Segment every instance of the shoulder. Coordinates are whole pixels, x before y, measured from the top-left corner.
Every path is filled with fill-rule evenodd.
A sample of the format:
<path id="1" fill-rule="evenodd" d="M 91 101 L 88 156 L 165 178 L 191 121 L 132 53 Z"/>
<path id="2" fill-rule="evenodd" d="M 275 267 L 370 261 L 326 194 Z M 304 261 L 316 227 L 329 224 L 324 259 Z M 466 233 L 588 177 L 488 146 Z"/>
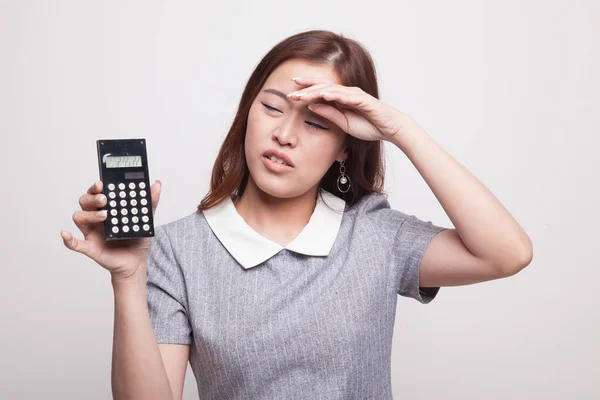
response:
<path id="1" fill-rule="evenodd" d="M 355 206 L 350 209 L 349 213 L 353 214 L 356 222 L 363 223 L 375 224 L 381 227 L 389 225 L 395 226 L 397 228 L 409 215 L 391 207 L 388 198 L 388 194 L 375 192 L 364 196 Z"/>
<path id="2" fill-rule="evenodd" d="M 164 237 L 170 240 L 171 244 L 174 245 L 196 239 L 196 237 L 205 237 L 208 229 L 208 225 L 203 214 L 201 213 L 194 212 L 178 219 L 155 226 L 155 237 Z"/>

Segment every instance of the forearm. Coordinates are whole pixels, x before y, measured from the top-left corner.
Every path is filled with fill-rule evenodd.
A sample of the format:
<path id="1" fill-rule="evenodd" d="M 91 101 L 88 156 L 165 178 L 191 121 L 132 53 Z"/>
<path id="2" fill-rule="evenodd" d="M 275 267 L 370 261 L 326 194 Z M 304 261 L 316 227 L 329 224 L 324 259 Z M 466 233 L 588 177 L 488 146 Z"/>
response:
<path id="1" fill-rule="evenodd" d="M 465 246 L 474 255 L 487 260 L 501 268 L 513 269 L 519 266 L 523 267 L 529 263 L 533 253 L 531 240 L 518 223 L 494 195 L 469 171 L 449 154 L 410 117 L 403 117 L 402 130 L 390 141 L 406 154 L 430 188 L 451 220 Z"/>
<path id="2" fill-rule="evenodd" d="M 146 281 L 134 283 L 121 284 L 113 283 L 115 306 L 114 331 L 111 380 L 113 399 L 172 399 L 173 397 L 168 379 L 149 316 L 146 294 Z"/>

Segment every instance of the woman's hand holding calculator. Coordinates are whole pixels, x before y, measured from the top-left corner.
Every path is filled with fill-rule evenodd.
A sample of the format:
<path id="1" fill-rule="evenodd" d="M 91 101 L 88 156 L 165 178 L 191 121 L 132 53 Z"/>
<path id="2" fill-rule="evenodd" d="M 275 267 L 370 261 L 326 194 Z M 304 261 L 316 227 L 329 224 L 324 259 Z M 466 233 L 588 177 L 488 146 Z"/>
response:
<path id="1" fill-rule="evenodd" d="M 98 181 L 87 190 L 79 199 L 79 203 L 82 209 L 73 212 L 73 220 L 84 236 L 84 240 L 77 239 L 69 231 L 61 231 L 61 236 L 66 247 L 70 249 L 86 255 L 95 261 L 110 272 L 113 283 L 134 281 L 146 283 L 146 256 L 153 237 L 148 237 L 125 240 L 105 241 L 105 228 L 106 210 L 96 211 L 106 205 L 107 198 L 102 192 L 102 181 Z M 161 183 L 158 181 L 151 185 L 152 212 L 154 213 L 158 204 L 161 190 Z"/>

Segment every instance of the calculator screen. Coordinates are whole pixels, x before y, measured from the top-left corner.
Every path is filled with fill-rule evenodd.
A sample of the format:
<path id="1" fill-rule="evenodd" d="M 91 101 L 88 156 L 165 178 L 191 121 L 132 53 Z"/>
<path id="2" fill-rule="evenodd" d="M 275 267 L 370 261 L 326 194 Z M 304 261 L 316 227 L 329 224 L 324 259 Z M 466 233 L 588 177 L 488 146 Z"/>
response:
<path id="1" fill-rule="evenodd" d="M 137 155 L 133 156 L 107 156 L 105 160 L 106 162 L 106 168 L 121 168 L 138 167 L 142 167 L 142 159 L 141 155 Z"/>

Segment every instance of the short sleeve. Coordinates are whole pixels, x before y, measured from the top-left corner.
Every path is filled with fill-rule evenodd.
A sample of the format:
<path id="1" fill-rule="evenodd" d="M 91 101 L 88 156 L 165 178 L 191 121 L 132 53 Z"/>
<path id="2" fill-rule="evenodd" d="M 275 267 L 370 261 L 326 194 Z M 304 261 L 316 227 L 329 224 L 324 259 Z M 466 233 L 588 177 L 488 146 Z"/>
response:
<path id="1" fill-rule="evenodd" d="M 374 193 L 366 197 L 363 209 L 364 216 L 373 224 L 373 229 L 377 235 L 379 250 L 382 255 L 375 258 L 387 264 L 391 273 L 391 280 L 398 295 L 412 298 L 424 304 L 431 302 L 439 292 L 440 287 L 419 287 L 420 264 L 428 245 L 436 234 L 448 228 L 435 225 L 430 221 L 424 221 L 415 216 L 404 213 L 391 207 L 384 194 Z"/>
<path id="2" fill-rule="evenodd" d="M 185 344 L 191 344 L 192 340 L 191 333 L 191 326 L 188 318 L 186 289 L 183 272 L 174 255 L 168 233 L 163 226 L 157 226 L 147 255 L 147 301 L 150 319 L 158 343 Z"/>
<path id="3" fill-rule="evenodd" d="M 419 286 L 420 274 L 420 265 L 426 249 L 428 245 L 435 235 L 448 228 L 435 225 L 430 221 L 424 221 L 413 215 L 408 215 L 400 226 L 394 240 L 392 255 L 393 259 L 393 268 L 396 269 L 395 274 L 395 281 L 397 292 L 400 295 L 413 298 L 424 304 L 431 302 L 439 292 L 440 287 L 423 287 Z"/>

